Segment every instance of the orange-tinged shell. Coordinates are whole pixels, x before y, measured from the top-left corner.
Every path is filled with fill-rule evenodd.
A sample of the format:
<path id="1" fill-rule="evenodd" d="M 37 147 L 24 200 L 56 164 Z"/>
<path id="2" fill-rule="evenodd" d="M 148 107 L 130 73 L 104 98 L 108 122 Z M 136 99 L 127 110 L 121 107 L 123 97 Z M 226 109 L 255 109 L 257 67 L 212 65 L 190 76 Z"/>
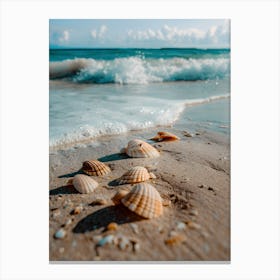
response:
<path id="1" fill-rule="evenodd" d="M 151 140 L 158 141 L 172 141 L 179 140 L 180 138 L 173 134 L 168 132 L 158 132 L 156 136 L 152 138 L 151 139 Z"/>
<path id="2" fill-rule="evenodd" d="M 145 218 L 154 218 L 159 216 L 163 213 L 162 200 L 160 195 L 156 189 L 151 185 L 147 183 L 139 183 L 133 187 L 131 191 L 121 200 L 122 204 L 128 208 L 128 209 Z"/>
<path id="3" fill-rule="evenodd" d="M 73 180 L 73 184 L 76 190 L 81 193 L 83 194 L 87 194 L 93 192 L 98 186 L 98 182 L 97 182 L 92 178 L 86 175 L 80 174 L 78 174 L 74 176 Z"/>
<path id="4" fill-rule="evenodd" d="M 166 239 L 165 242 L 166 245 L 175 245 L 183 242 L 187 239 L 186 238 L 183 234 L 176 234 Z"/>
<path id="5" fill-rule="evenodd" d="M 121 203 L 121 199 L 126 196 L 129 192 L 128 190 L 118 190 L 116 193 L 111 199 L 115 205 L 117 205 Z"/>
<path id="6" fill-rule="evenodd" d="M 143 141 L 138 139 L 134 139 L 134 140 L 129 141 L 126 150 L 127 155 L 131 157 L 138 158 L 153 158 L 161 156 L 157 149 L 154 148 L 154 147 L 147 143 Z"/>
<path id="7" fill-rule="evenodd" d="M 97 160 L 91 160 L 89 161 L 85 161 L 82 168 L 83 172 L 87 174 L 87 175 L 94 176 L 101 176 L 106 174 L 112 171 L 111 170 L 106 164 Z"/>
<path id="8" fill-rule="evenodd" d="M 148 171 L 145 167 L 137 166 L 135 166 L 122 175 L 118 180 L 118 183 L 121 184 L 132 184 L 142 182 L 150 179 L 150 175 Z"/>

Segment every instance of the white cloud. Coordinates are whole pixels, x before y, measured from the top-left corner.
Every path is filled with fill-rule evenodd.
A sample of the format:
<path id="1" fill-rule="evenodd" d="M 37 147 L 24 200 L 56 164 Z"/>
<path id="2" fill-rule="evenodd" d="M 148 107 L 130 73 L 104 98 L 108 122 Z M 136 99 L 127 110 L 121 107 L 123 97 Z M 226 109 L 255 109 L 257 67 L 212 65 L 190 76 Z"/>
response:
<path id="1" fill-rule="evenodd" d="M 96 30 L 92 30 L 91 32 L 91 36 L 94 38 L 98 37 L 97 36 L 97 31 Z"/>
<path id="2" fill-rule="evenodd" d="M 100 37 L 104 37 L 102 36 L 106 33 L 107 29 L 107 26 L 103 25 L 100 27 L 99 35 Z"/>
<path id="3" fill-rule="evenodd" d="M 177 27 L 165 25 L 160 29 L 154 29 L 150 28 L 143 30 L 129 30 L 127 33 L 128 38 L 134 40 L 141 41 L 156 40 L 172 44 L 181 43 L 194 44 L 192 45 L 201 44 L 210 45 L 225 44 L 229 44 L 229 21 L 225 21 L 223 25 L 215 26 L 210 27 L 208 30 L 202 30 L 194 28 L 187 28 L 185 29 Z"/>
<path id="4" fill-rule="evenodd" d="M 106 25 L 102 25 L 99 29 L 95 29 L 91 30 L 91 34 L 92 38 L 96 39 L 97 38 L 103 38 L 108 29 Z"/>
<path id="5" fill-rule="evenodd" d="M 50 33 L 49 37 L 50 39 L 50 44 L 53 45 L 58 46 L 63 44 L 67 44 L 69 42 L 70 38 L 70 31 L 68 30 L 52 30 Z"/>
<path id="6" fill-rule="evenodd" d="M 66 42 L 69 41 L 70 35 L 70 34 L 68 30 L 64 30 L 58 40 L 62 43 L 62 42 Z"/>

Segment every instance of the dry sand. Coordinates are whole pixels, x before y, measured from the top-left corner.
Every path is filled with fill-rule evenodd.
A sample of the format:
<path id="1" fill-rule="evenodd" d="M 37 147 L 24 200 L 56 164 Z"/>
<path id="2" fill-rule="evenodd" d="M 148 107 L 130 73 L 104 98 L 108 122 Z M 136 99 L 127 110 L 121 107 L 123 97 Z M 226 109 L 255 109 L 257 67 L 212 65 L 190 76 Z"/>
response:
<path id="1" fill-rule="evenodd" d="M 80 144 L 70 148 L 50 151 L 50 192 L 49 198 L 50 214 L 49 219 L 50 261 L 204 261 L 230 261 L 230 151 L 229 136 L 205 132 L 189 137 L 184 136 L 184 132 L 168 128 L 163 129 L 179 135 L 182 140 L 173 142 L 161 142 L 152 144 L 161 152 L 160 158 L 131 158 L 119 153 L 129 140 L 137 138 L 147 140 L 164 128 L 159 128 L 119 136 L 103 137 L 92 143 Z M 163 215 L 154 219 L 143 219 L 129 211 L 123 206 L 114 206 L 110 199 L 119 188 L 132 188 L 128 185 L 115 186 L 114 181 L 130 168 L 137 165 L 146 166 L 158 177 L 150 181 L 164 198 L 171 201 L 171 205 L 165 206 Z M 90 194 L 80 194 L 71 186 L 67 186 L 67 181 L 79 172 L 84 160 L 97 159 L 111 166 L 112 172 L 102 177 L 94 177 L 100 183 L 95 192 Z M 112 235 L 117 242 L 108 243 L 103 246 L 97 246 L 98 240 L 107 235 Z M 178 242 L 173 244 L 165 244 L 171 234 L 179 234 Z M 64 228 L 66 235 L 61 239 L 57 239 L 53 236 L 60 228 Z M 111 221 L 119 224 L 116 231 L 107 231 L 106 227 Z M 107 201 L 107 205 L 95 205 L 91 203 L 98 199 L 103 199 Z M 79 205 L 83 207 L 79 214 L 74 215 L 72 210 Z"/>

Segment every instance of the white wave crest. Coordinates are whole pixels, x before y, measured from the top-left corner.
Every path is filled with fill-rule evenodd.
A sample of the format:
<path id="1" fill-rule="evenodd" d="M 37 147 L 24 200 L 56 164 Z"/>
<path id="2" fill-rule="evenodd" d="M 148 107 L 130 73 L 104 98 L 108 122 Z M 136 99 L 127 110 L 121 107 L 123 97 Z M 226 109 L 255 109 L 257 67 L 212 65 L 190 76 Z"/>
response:
<path id="1" fill-rule="evenodd" d="M 174 81 L 189 81 L 213 79 L 222 78 L 229 75 L 230 67 L 230 60 L 226 58 L 189 59 L 180 58 L 164 59 L 147 59 L 136 57 L 130 57 L 126 58 L 117 58 L 113 60 L 80 59 L 66 60 L 59 62 L 50 62 L 50 78 L 63 78 L 68 77 L 75 82 L 100 83 L 138 84 L 146 84 L 155 82 Z"/>

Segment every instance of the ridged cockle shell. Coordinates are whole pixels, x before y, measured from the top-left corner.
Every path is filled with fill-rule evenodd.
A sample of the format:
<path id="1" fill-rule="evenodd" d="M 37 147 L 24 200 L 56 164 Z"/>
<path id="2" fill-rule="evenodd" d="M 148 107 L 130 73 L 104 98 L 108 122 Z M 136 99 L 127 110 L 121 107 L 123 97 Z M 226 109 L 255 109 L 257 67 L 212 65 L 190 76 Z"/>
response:
<path id="1" fill-rule="evenodd" d="M 132 184 L 142 182 L 150 179 L 151 178 L 155 178 L 154 174 L 148 172 L 148 170 L 144 167 L 138 166 L 134 166 L 136 167 L 133 167 L 125 173 L 117 180 L 119 184 Z"/>
<path id="2" fill-rule="evenodd" d="M 128 209 L 145 218 L 154 218 L 159 216 L 163 213 L 162 200 L 160 195 L 156 189 L 151 185 L 147 183 L 139 183 L 133 187 L 131 191 L 121 200 L 122 204 L 128 208 Z"/>
<path id="3" fill-rule="evenodd" d="M 90 161 L 85 161 L 82 168 L 83 172 L 87 174 L 87 175 L 94 176 L 101 176 L 106 174 L 112 171 L 111 170 L 106 164 L 97 160 L 88 160 Z"/>
<path id="4" fill-rule="evenodd" d="M 86 175 L 80 174 L 78 174 L 74 176 L 73 180 L 73 184 L 76 190 L 81 193 L 86 194 L 93 192 L 98 186 L 98 182 L 97 182 L 92 178 Z"/>
<path id="5" fill-rule="evenodd" d="M 128 156 L 136 158 L 153 158 L 161 156 L 157 149 L 154 148 L 154 147 L 147 143 L 143 141 L 138 139 L 134 139 L 134 140 L 129 141 L 127 146 L 126 150 L 125 150 Z"/>

